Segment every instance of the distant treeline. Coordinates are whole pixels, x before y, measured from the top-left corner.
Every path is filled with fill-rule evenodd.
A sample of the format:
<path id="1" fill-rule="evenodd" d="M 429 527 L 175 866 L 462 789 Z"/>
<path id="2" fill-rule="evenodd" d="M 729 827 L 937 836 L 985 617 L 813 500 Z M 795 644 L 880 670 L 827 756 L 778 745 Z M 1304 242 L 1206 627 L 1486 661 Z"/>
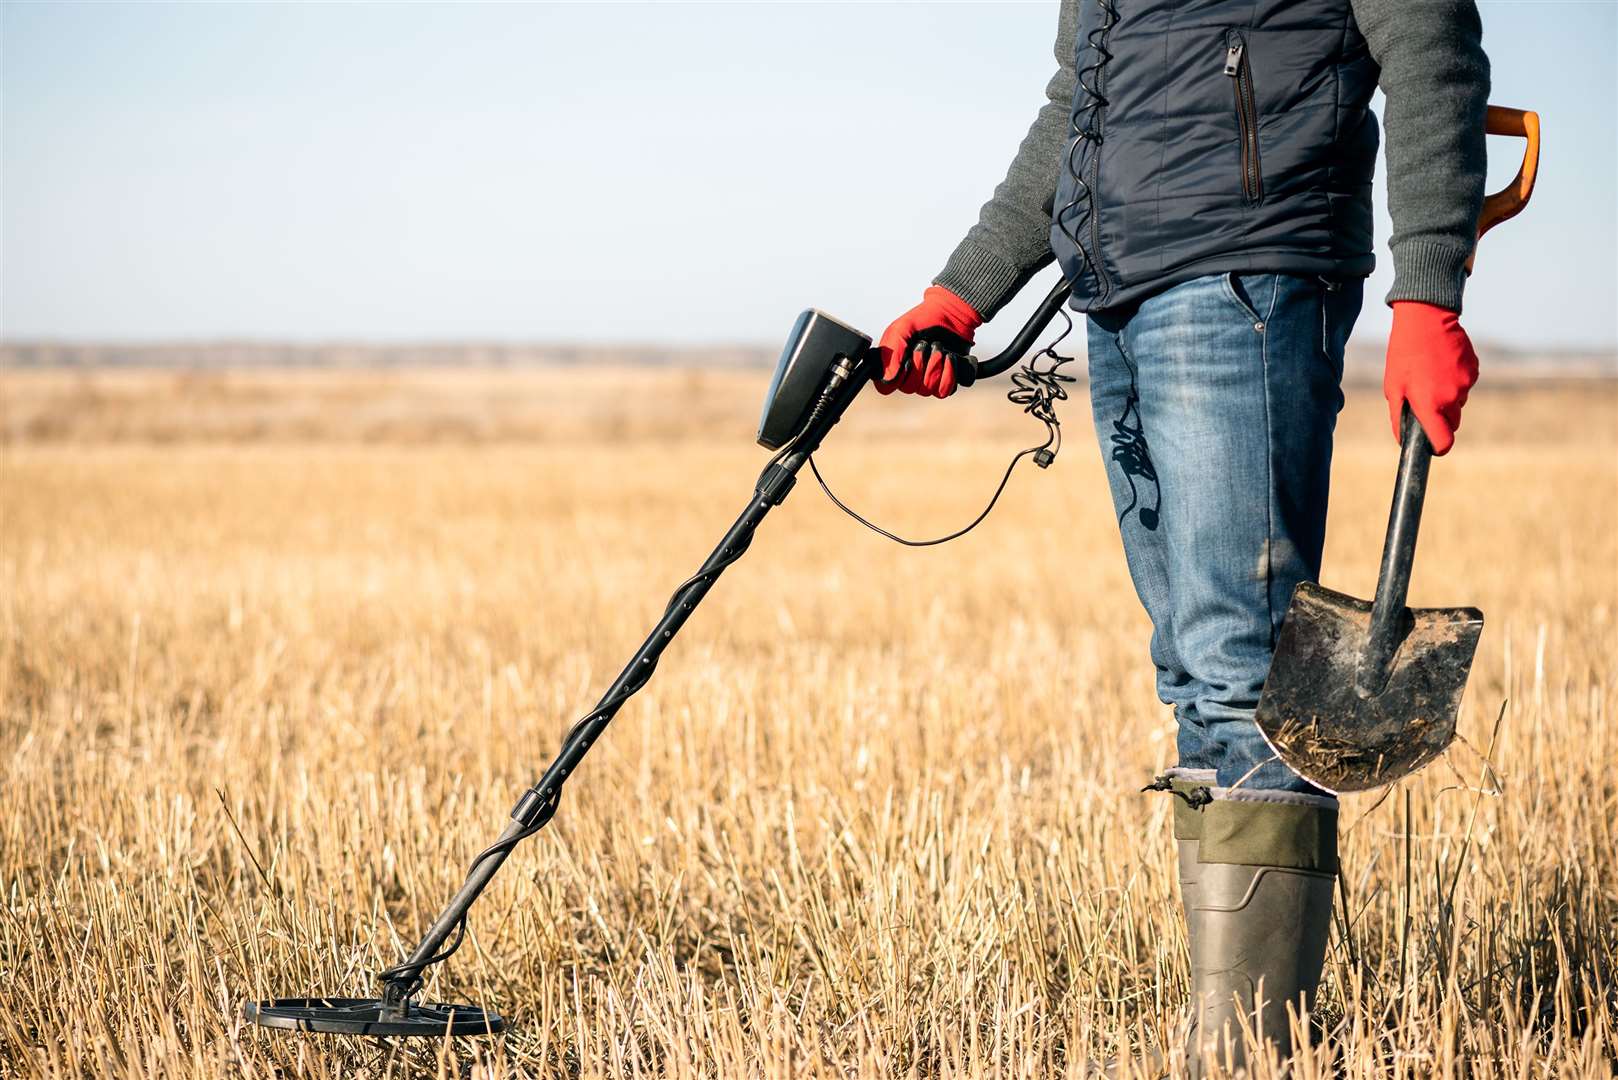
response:
<path id="1" fill-rule="evenodd" d="M 0 344 L 0 367 L 90 369 L 123 368 L 192 370 L 258 369 L 529 368 L 581 366 L 631 366 L 732 368 L 765 366 L 775 362 L 775 349 L 732 345 L 704 346 L 564 345 L 449 343 L 390 344 L 340 343 L 225 342 L 128 343 L 15 342 Z"/>
<path id="2" fill-rule="evenodd" d="M 654 367 L 727 369 L 769 367 L 778 355 L 774 347 L 738 345 L 683 346 L 574 344 L 428 343 L 413 344 L 232 342 L 119 343 L 25 342 L 0 343 L 0 368 L 52 369 L 243 370 L 304 369 L 310 370 L 465 369 L 536 369 L 570 367 Z M 1523 350 L 1481 343 L 1478 348 L 1485 371 L 1526 376 L 1618 377 L 1618 352 L 1611 350 Z M 1380 374 L 1383 347 L 1377 342 L 1351 343 L 1345 363 L 1350 378 L 1357 382 Z"/>

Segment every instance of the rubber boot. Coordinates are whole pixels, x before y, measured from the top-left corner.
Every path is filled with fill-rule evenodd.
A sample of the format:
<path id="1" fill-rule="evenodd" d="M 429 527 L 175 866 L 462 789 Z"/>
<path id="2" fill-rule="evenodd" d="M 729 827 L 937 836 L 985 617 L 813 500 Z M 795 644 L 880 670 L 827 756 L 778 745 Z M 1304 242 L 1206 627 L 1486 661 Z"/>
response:
<path id="1" fill-rule="evenodd" d="M 1200 1078 L 1208 1060 L 1232 1071 L 1243 1069 L 1267 1042 L 1284 1062 L 1292 1055 L 1293 1017 L 1312 1006 L 1325 955 L 1336 874 L 1336 808 L 1334 799 L 1283 792 L 1224 792 L 1214 789 L 1214 800 L 1203 809 L 1193 919 L 1197 927 L 1191 963 L 1196 1008 L 1187 1045 L 1188 1074 Z"/>

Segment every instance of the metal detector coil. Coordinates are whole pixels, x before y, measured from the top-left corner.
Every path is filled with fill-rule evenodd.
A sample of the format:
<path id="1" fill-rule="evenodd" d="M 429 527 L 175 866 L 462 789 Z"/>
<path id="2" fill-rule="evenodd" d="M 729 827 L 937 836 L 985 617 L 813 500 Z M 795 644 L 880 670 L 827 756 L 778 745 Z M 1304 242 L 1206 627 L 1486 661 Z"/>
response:
<path id="1" fill-rule="evenodd" d="M 244 1003 L 243 1018 L 268 1028 L 307 1032 L 377 1036 L 472 1036 L 497 1034 L 505 1029 L 505 1020 L 497 1014 L 464 1004 L 418 1004 L 406 1002 L 396 1007 L 381 999 L 331 998 L 287 998 Z"/>

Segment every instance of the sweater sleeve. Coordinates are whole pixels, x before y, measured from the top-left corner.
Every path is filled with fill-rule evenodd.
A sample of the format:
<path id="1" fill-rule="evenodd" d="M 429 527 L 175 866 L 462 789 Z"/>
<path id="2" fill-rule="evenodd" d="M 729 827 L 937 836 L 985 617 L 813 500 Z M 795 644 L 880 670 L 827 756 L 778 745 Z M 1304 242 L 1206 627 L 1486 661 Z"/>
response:
<path id="1" fill-rule="evenodd" d="M 981 211 L 978 222 L 970 229 L 933 282 L 959 295 L 987 320 L 1009 301 L 1026 281 L 1053 259 L 1049 238 L 1060 156 L 1068 133 L 1076 76 L 1077 1 L 1062 0 L 1054 52 L 1059 68 L 1046 87 L 1047 102 L 1038 113 L 1003 179 Z"/>
<path id="2" fill-rule="evenodd" d="M 1476 226 L 1484 194 L 1486 164 L 1485 115 L 1490 84 L 1490 66 L 1481 44 L 1481 22 L 1473 0 L 1351 0 L 1355 19 L 1381 72 L 1380 85 L 1384 92 L 1388 202 L 1393 226 L 1390 245 L 1396 277 L 1386 301 L 1415 300 L 1460 312 L 1466 276 L 1465 264 L 1476 244 Z"/>

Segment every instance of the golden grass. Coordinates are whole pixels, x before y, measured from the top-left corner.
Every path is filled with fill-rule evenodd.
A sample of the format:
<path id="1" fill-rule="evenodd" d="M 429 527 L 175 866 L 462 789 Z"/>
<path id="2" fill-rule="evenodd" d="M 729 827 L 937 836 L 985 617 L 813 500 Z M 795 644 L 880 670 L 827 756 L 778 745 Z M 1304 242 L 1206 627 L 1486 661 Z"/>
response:
<path id="1" fill-rule="evenodd" d="M 554 826 L 521 848 L 473 913 L 471 939 L 430 992 L 496 1007 L 514 1021 L 503 1039 L 406 1046 L 266 1033 L 238 1019 L 242 997 L 375 991 L 371 975 L 411 945 L 513 805 L 744 501 L 763 454 L 749 444 L 758 375 L 579 373 L 360 376 L 5 375 L 0 668 L 0 1072 L 46 1076 L 1081 1075 L 1085 1060 L 1149 1045 L 1172 1030 L 1188 977 L 1167 842 L 1168 799 L 1136 790 L 1172 758 L 1172 722 L 1153 697 L 1144 621 L 1128 584 L 1083 403 L 1067 408 L 1069 447 L 1051 472 L 1023 471 L 983 529 L 942 550 L 901 551 L 843 519 L 808 485 L 776 511 L 570 785 Z M 1332 1033 L 1293 1076 L 1611 1076 L 1618 984 L 1618 396 L 1610 384 L 1480 392 L 1454 456 L 1437 465 L 1412 601 L 1477 603 L 1489 618 L 1461 721 L 1468 744 L 1410 784 L 1408 841 L 1402 796 L 1345 800 L 1346 919 L 1335 933 L 1318 1013 Z M 822 461 L 849 499 L 903 532 L 944 531 L 972 514 L 1030 423 L 985 391 L 943 406 L 863 401 Z M 1372 586 L 1394 455 L 1375 395 L 1356 394 L 1342 424 L 1326 582 L 1363 596 Z"/>

